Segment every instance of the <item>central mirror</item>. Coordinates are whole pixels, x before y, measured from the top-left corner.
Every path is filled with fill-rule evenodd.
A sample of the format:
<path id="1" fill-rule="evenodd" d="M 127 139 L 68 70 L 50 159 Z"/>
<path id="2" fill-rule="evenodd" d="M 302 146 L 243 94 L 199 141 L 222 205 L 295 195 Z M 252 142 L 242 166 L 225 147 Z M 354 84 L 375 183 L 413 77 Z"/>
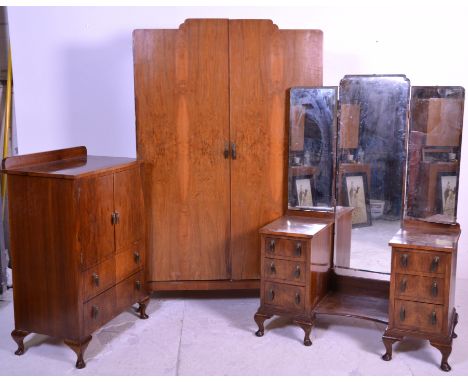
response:
<path id="1" fill-rule="evenodd" d="M 410 83 L 404 75 L 389 75 L 385 76 L 371 75 L 356 76 L 352 75 L 344 77 L 340 83 L 339 93 L 340 105 L 340 116 L 338 126 L 338 149 L 337 156 L 338 168 L 336 182 L 337 205 L 353 207 L 350 257 L 335 258 L 335 265 L 337 273 L 342 269 L 348 269 L 389 274 L 391 269 L 390 262 L 391 258 L 388 243 L 400 227 L 404 192 L 405 162 L 406 157 L 405 150 Z"/>

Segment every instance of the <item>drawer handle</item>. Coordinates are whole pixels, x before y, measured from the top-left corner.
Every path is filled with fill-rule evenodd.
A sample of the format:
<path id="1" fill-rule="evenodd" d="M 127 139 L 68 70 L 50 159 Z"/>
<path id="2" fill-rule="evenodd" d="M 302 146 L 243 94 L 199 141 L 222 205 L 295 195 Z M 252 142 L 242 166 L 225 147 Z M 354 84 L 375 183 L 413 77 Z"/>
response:
<path id="1" fill-rule="evenodd" d="M 407 268 L 408 264 L 408 254 L 402 254 L 400 257 L 400 263 L 403 268 Z"/>
<path id="2" fill-rule="evenodd" d="M 141 289 L 141 282 L 142 281 L 138 280 L 135 282 L 135 286 L 138 291 L 142 290 Z"/>
<path id="3" fill-rule="evenodd" d="M 269 247 L 269 252 L 270 252 L 274 253 L 275 251 L 275 240 L 273 239 L 271 239 L 269 243 L 268 249 Z"/>
<path id="4" fill-rule="evenodd" d="M 407 279 L 405 278 L 406 279 L 402 279 L 400 285 L 400 292 L 402 292 L 402 293 L 406 291 L 407 287 Z"/>
<path id="5" fill-rule="evenodd" d="M 437 297 L 438 295 L 438 286 L 437 281 L 433 281 L 431 289 L 431 293 L 433 297 Z"/>
<path id="6" fill-rule="evenodd" d="M 93 283 L 94 283 L 96 287 L 98 287 L 100 283 L 100 279 L 98 274 L 97 273 L 93 273 L 92 277 Z"/>
<path id="7" fill-rule="evenodd" d="M 97 319 L 97 318 L 99 314 L 99 307 L 94 305 L 92 306 L 91 315 L 93 319 Z"/>
<path id="8" fill-rule="evenodd" d="M 270 265 L 270 273 L 272 274 L 276 274 L 276 268 L 274 263 L 273 261 Z"/>
<path id="9" fill-rule="evenodd" d="M 299 278 L 301 273 L 300 267 L 301 266 L 297 265 L 294 272 L 294 276 L 297 278 Z"/>
<path id="10" fill-rule="evenodd" d="M 295 296 L 295 302 L 298 306 L 300 304 L 301 300 L 300 294 L 298 293 L 296 293 Z"/>
<path id="11" fill-rule="evenodd" d="M 133 254 L 135 263 L 137 264 L 141 263 L 140 262 L 141 257 L 139 252 L 137 251 L 136 250 Z"/>
<path id="12" fill-rule="evenodd" d="M 431 314 L 431 323 L 432 325 L 436 325 L 437 323 L 437 318 L 436 313 L 434 310 Z"/>
<path id="13" fill-rule="evenodd" d="M 432 261 L 431 266 L 431 272 L 435 272 L 436 271 L 438 267 L 440 262 L 440 258 L 439 256 L 435 256 Z"/>
<path id="14" fill-rule="evenodd" d="M 273 289 L 270 289 L 269 292 L 269 297 L 270 301 L 273 301 L 275 297 L 275 293 Z"/>
<path id="15" fill-rule="evenodd" d="M 299 241 L 296 245 L 295 252 L 295 256 L 300 257 L 302 252 L 302 243 L 300 242 Z"/>
<path id="16" fill-rule="evenodd" d="M 406 316 L 406 312 L 404 307 L 403 306 L 400 310 L 400 321 L 405 321 Z"/>

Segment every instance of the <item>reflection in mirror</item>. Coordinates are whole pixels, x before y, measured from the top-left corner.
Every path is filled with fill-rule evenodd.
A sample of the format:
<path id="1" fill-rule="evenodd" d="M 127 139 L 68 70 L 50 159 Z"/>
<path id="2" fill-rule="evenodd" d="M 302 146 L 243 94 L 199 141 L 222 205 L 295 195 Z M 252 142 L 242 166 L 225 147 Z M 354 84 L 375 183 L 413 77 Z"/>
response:
<path id="1" fill-rule="evenodd" d="M 464 89 L 460 87 L 412 87 L 409 144 L 409 161 L 407 179 L 406 217 L 440 223 L 456 223 L 458 187 L 464 102 Z"/>
<path id="2" fill-rule="evenodd" d="M 337 87 L 321 87 L 319 88 L 292 88 L 290 92 L 290 126 L 288 188 L 288 207 L 294 209 L 311 209 L 328 210 L 334 207 L 334 185 L 333 181 L 334 163 L 334 140 L 336 136 L 336 109 Z"/>
<path id="3" fill-rule="evenodd" d="M 346 268 L 381 273 L 390 273 L 390 257 L 388 243 L 400 227 L 402 202 L 404 189 L 405 151 L 405 139 L 409 98 L 409 81 L 404 75 L 390 75 L 384 76 L 370 75 L 368 76 L 345 76 L 340 84 L 340 120 L 338 126 L 338 173 L 336 181 L 337 193 L 337 205 L 353 207 L 352 218 L 351 255 L 346 257 L 336 256 L 335 262 L 336 268 Z"/>

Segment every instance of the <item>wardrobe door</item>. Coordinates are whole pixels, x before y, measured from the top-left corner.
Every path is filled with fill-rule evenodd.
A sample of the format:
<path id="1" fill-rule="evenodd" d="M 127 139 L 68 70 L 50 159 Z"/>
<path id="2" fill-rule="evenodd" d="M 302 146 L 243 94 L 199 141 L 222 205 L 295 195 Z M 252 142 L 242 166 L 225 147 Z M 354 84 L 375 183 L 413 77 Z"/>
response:
<path id="1" fill-rule="evenodd" d="M 230 175 L 229 158 L 225 158 L 224 153 L 229 140 L 229 102 L 228 21 L 216 19 L 206 20 L 188 20 L 177 30 L 138 30 L 134 32 L 134 58 L 137 129 L 137 157 L 145 162 L 144 172 L 145 208 L 147 216 L 149 281 L 204 280 L 229 279 Z"/>
<path id="2" fill-rule="evenodd" d="M 229 20 L 230 70 L 230 117 L 231 139 L 236 149 L 236 158 L 231 160 L 231 239 L 232 279 L 258 279 L 260 275 L 260 241 L 258 233 L 259 228 L 284 214 L 286 209 L 287 129 L 287 90 L 294 86 L 322 86 L 322 32 L 317 30 L 280 30 L 270 20 Z"/>

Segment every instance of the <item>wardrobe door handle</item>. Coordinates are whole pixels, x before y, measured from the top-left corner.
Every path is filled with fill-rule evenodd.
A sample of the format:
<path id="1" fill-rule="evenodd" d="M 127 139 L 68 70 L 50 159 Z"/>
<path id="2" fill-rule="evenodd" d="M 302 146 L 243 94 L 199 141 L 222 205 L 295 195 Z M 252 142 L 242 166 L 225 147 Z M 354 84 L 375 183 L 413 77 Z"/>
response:
<path id="1" fill-rule="evenodd" d="M 236 145 L 237 144 L 233 143 L 231 145 L 231 156 L 233 160 L 237 159 Z"/>
<path id="2" fill-rule="evenodd" d="M 432 261 L 431 266 L 431 272 L 435 272 L 436 271 L 438 267 L 440 262 L 440 258 L 439 256 L 435 256 Z"/>
<path id="3" fill-rule="evenodd" d="M 431 293 L 433 297 L 437 297 L 438 295 L 438 286 L 437 281 L 433 281 L 431 289 Z"/>
<path id="4" fill-rule="evenodd" d="M 229 158 L 229 143 L 225 143 L 224 153 L 222 154 L 224 154 L 224 158 L 227 159 Z"/>
<path id="5" fill-rule="evenodd" d="M 93 308 L 92 309 L 91 314 L 93 319 L 96 319 L 98 317 L 99 313 L 99 307 L 95 305 L 91 307 Z"/>
<path id="6" fill-rule="evenodd" d="M 140 253 L 137 251 L 135 251 L 133 255 L 134 255 L 134 259 L 135 263 L 139 264 L 141 259 Z"/>
<path id="7" fill-rule="evenodd" d="M 138 291 L 142 290 L 141 289 L 141 281 L 138 280 L 135 282 L 135 286 Z"/>
<path id="8" fill-rule="evenodd" d="M 98 287 L 100 283 L 100 279 L 98 274 L 97 273 L 93 273 L 92 278 L 93 280 L 93 284 L 94 283 L 96 287 Z"/>

